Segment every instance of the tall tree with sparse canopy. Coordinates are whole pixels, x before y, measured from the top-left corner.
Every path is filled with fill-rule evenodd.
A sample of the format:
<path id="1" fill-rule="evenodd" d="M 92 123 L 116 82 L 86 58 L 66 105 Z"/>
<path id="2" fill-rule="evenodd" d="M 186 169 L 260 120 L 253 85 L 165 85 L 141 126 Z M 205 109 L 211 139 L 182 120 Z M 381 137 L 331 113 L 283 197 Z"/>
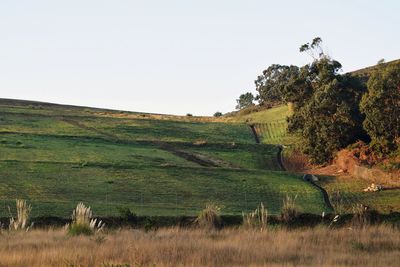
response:
<path id="1" fill-rule="evenodd" d="M 254 97 L 252 93 L 248 92 L 247 93 L 240 95 L 239 99 L 237 99 L 237 104 L 236 109 L 238 109 L 239 110 L 250 106 L 253 105 Z"/>
<path id="2" fill-rule="evenodd" d="M 360 106 L 362 111 L 365 115 L 364 127 L 370 136 L 372 140 L 370 145 L 375 151 L 383 154 L 387 154 L 400 147 L 400 63 L 396 62 L 387 65 L 383 64 L 379 65 L 378 69 L 373 72 L 367 84 L 368 91 L 362 99 Z"/>

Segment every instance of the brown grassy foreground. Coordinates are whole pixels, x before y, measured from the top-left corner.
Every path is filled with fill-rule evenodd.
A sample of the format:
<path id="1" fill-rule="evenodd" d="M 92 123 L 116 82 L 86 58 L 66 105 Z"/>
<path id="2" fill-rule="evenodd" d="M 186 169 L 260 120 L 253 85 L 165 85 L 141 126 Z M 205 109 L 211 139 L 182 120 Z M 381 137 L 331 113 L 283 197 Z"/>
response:
<path id="1" fill-rule="evenodd" d="M 120 266 L 171 266 L 352 266 L 398 266 L 400 255 L 400 231 L 388 226 L 372 226 L 361 229 L 352 229 L 344 228 L 335 230 L 319 227 L 313 229 L 291 230 L 277 229 L 260 232 L 251 230 L 233 229 L 227 229 L 220 231 L 189 230 L 173 228 L 147 232 L 136 230 L 121 230 L 102 235 L 90 236 L 66 237 L 65 231 L 59 230 L 34 230 L 30 232 L 4 233 L 0 236 L 0 266 Z"/>

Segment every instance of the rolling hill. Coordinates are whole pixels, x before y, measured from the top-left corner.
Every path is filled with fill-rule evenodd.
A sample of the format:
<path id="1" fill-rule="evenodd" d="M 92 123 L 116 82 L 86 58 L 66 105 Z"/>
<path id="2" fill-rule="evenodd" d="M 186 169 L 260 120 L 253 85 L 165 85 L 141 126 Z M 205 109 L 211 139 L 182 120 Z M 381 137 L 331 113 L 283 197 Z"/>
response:
<path id="1" fill-rule="evenodd" d="M 33 206 L 32 216 L 52 216 L 69 217 L 74 206 L 81 201 L 91 206 L 97 216 L 118 215 L 119 208 L 127 207 L 139 215 L 195 215 L 208 203 L 212 202 L 222 206 L 222 214 L 238 214 L 254 209 L 261 201 L 266 205 L 271 214 L 278 214 L 285 194 L 296 195 L 298 204 L 303 212 L 318 213 L 328 210 L 319 191 L 301 179 L 301 175 L 293 174 L 282 171 L 277 160 L 278 147 L 266 141 L 256 145 L 253 133 L 243 118 L 230 121 L 224 118 L 200 117 L 190 117 L 130 112 L 51 104 L 38 102 L 0 99 L 0 216 L 8 216 L 7 207 L 17 198 L 27 199 Z M 264 116 L 263 123 L 282 119 L 284 113 L 279 112 L 274 115 Z"/>

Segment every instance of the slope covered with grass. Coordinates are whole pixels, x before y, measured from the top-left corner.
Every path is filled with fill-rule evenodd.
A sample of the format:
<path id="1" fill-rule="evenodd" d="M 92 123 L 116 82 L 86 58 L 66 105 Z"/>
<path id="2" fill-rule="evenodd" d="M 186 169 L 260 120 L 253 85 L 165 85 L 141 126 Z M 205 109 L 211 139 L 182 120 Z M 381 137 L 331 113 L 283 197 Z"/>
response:
<path id="1" fill-rule="evenodd" d="M 233 117 L 228 117 L 227 121 L 245 123 L 253 126 L 262 143 L 267 144 L 282 144 L 289 145 L 295 142 L 295 137 L 288 134 L 287 131 L 287 118 L 290 113 L 289 109 L 287 105 L 281 105 L 272 108 L 266 109 L 260 109 L 252 107 L 244 109 L 235 113 Z"/>
<path id="2" fill-rule="evenodd" d="M 260 110 L 255 112 L 251 112 L 246 110 L 239 111 L 232 119 L 234 121 L 240 122 L 255 123 L 267 123 L 279 121 L 286 120 L 286 118 L 289 114 L 289 110 L 287 105 L 281 105 L 276 107 L 267 109 Z"/>
<path id="3" fill-rule="evenodd" d="M 24 198 L 33 205 L 33 216 L 57 216 L 68 217 L 74 206 L 81 201 L 93 207 L 96 215 L 118 215 L 118 208 L 128 207 L 138 214 L 151 215 L 195 215 L 210 201 L 223 207 L 222 212 L 226 214 L 236 214 L 253 209 L 261 202 L 265 203 L 271 213 L 278 213 L 285 194 L 298 195 L 298 204 L 304 212 L 319 213 L 326 210 L 320 192 L 303 181 L 300 176 L 280 171 L 276 159 L 278 150 L 274 144 L 256 144 L 251 128 L 244 121 L 226 122 L 222 119 L 204 118 L 192 118 L 124 112 L 47 104 L 43 103 L 0 100 L 0 216 L 8 216 L 7 207 L 17 198 Z"/>

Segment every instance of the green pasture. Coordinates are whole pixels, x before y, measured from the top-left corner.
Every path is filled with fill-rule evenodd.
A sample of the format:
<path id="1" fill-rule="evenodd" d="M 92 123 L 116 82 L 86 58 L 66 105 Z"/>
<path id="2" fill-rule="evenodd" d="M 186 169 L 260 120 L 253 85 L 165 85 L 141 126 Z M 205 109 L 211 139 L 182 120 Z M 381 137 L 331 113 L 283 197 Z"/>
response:
<path id="1" fill-rule="evenodd" d="M 237 214 L 254 209 L 260 202 L 264 202 L 271 214 L 278 214 L 285 195 L 297 196 L 297 203 L 302 211 L 316 213 L 327 211 L 320 192 L 303 181 L 300 176 L 281 171 L 276 159 L 278 150 L 274 144 L 257 144 L 249 126 L 241 121 L 212 121 L 199 118 L 192 121 L 188 117 L 181 121 L 177 118 L 167 119 L 158 114 L 155 118 L 137 116 L 133 118 L 119 117 L 119 111 L 110 111 L 102 117 L 100 110 L 74 107 L 53 106 L 46 104 L 0 101 L 0 216 L 8 216 L 8 206 L 12 206 L 16 198 L 26 199 L 33 205 L 33 216 L 70 216 L 73 207 L 80 201 L 92 207 L 96 215 L 118 215 L 118 207 L 130 207 L 136 214 L 151 215 L 195 215 L 208 203 L 212 202 L 221 206 L 223 214 Z M 198 160 L 206 160 L 213 163 L 212 167 L 203 167 Z"/>
<path id="2" fill-rule="evenodd" d="M 215 203 L 222 207 L 223 214 L 239 214 L 243 211 L 249 211 L 255 208 L 261 201 L 266 205 L 271 214 L 278 214 L 283 200 L 287 193 L 292 196 L 297 195 L 297 203 L 302 211 L 307 212 L 319 213 L 327 210 L 321 199 L 321 195 L 316 189 L 302 181 L 301 177 L 282 172 L 255 170 L 238 170 L 218 168 L 201 168 L 170 166 L 142 166 L 138 167 L 130 166 L 119 166 L 103 164 L 90 164 L 84 167 L 66 163 L 36 163 L 12 161 L 0 161 L 0 216 L 6 216 L 8 212 L 6 207 L 13 204 L 14 198 L 24 198 L 33 205 L 33 216 L 46 215 L 68 217 L 76 204 L 81 201 L 92 207 L 96 215 L 118 215 L 118 207 L 128 207 L 136 213 L 144 215 L 195 215 L 208 203 Z"/>

